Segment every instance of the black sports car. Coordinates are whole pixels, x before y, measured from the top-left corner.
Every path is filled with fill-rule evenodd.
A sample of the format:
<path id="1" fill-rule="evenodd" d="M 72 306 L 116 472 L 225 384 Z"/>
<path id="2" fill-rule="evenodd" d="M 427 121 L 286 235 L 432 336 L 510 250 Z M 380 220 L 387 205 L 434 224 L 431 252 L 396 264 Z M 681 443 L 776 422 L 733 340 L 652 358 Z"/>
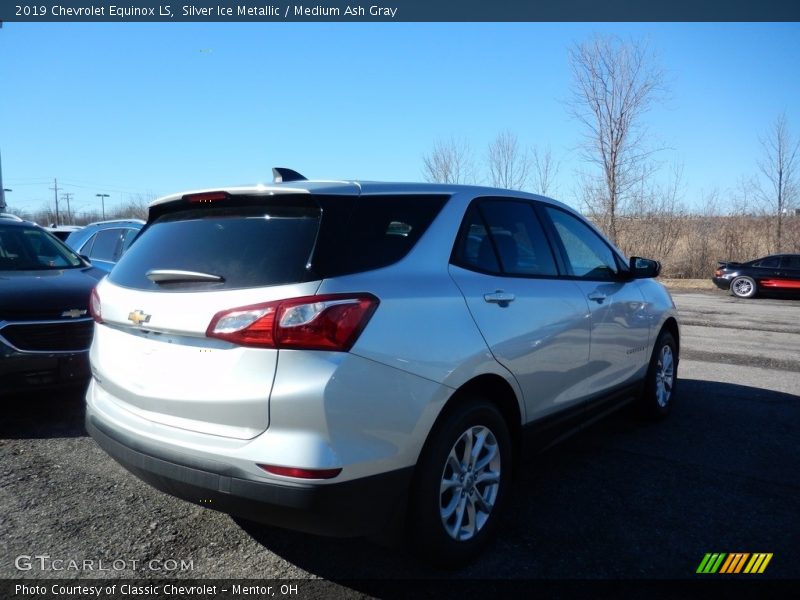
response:
<path id="1" fill-rule="evenodd" d="M 72 384 L 85 384 L 89 379 L 88 352 L 93 333 L 93 320 L 88 313 L 89 296 L 97 281 L 105 275 L 42 228 L 30 222 L 2 220 L 0 224 L 0 396 L 35 389 L 43 389 Z"/>
<path id="2" fill-rule="evenodd" d="M 782 254 L 768 256 L 744 263 L 730 262 L 720 262 L 712 280 L 719 288 L 730 291 L 732 295 L 742 298 L 751 298 L 761 291 L 784 292 L 792 292 L 800 294 L 800 254 Z"/>

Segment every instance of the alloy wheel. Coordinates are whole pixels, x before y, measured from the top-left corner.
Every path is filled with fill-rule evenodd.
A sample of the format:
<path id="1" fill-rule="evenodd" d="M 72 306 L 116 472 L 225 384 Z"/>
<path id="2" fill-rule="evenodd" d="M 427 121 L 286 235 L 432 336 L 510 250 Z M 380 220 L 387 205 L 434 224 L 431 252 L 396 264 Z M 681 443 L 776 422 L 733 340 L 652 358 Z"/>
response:
<path id="1" fill-rule="evenodd" d="M 491 430 L 484 426 L 472 426 L 462 433 L 450 451 L 442 474 L 440 486 L 440 517 L 446 531 L 454 540 L 463 541 L 472 539 L 486 523 L 497 500 L 501 476 L 501 456 L 497 440 Z"/>
<path id="2" fill-rule="evenodd" d="M 733 283 L 734 289 L 734 293 L 738 296 L 744 297 L 748 296 L 752 293 L 753 287 L 752 283 L 746 279 L 738 279 Z"/>
<path id="3" fill-rule="evenodd" d="M 670 400 L 672 392 L 674 377 L 674 362 L 673 353 L 671 347 L 665 344 L 662 348 L 659 355 L 655 373 L 656 395 L 656 399 L 660 407 L 666 407 Z"/>

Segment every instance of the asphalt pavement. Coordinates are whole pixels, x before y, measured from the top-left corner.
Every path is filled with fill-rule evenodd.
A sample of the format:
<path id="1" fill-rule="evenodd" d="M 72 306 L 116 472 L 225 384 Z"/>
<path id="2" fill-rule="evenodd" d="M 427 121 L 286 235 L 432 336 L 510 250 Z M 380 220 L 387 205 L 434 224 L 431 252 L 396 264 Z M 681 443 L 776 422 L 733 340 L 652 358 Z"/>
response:
<path id="1" fill-rule="evenodd" d="M 547 452 L 526 457 L 496 543 L 474 564 L 452 574 L 422 566 L 402 549 L 380 546 L 368 541 L 326 539 L 273 528 L 243 529 L 230 517 L 158 493 L 115 464 L 84 432 L 81 394 L 19 399 L 6 405 L 0 429 L 0 578 L 153 578 L 322 578 L 355 594 L 378 595 L 376 584 L 386 580 L 451 579 L 627 580 L 648 579 L 699 579 L 696 569 L 707 552 L 774 553 L 762 578 L 798 578 L 800 571 L 800 301 L 770 299 L 738 300 L 721 293 L 677 293 L 673 294 L 683 319 L 679 393 L 671 416 L 661 423 L 641 422 L 627 410 L 615 414 Z M 64 560 L 93 561 L 94 569 L 56 570 L 18 560 L 36 554 Z M 117 561 L 118 569 L 97 570 L 100 559 L 107 567 Z"/>

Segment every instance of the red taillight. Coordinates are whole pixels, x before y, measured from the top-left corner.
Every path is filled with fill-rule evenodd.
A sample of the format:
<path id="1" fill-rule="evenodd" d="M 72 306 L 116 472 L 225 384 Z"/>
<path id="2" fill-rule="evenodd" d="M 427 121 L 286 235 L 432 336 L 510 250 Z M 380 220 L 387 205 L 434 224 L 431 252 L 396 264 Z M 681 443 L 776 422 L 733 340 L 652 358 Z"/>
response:
<path id="1" fill-rule="evenodd" d="M 379 304 L 379 299 L 369 294 L 333 294 L 331 295 L 308 296 L 230 309 L 216 314 L 207 328 L 206 335 L 241 345 L 269 348 L 348 351 L 361 333 Z"/>
<path id="2" fill-rule="evenodd" d="M 341 468 L 327 469 L 307 469 L 258 464 L 257 466 L 269 473 L 284 476 L 303 479 L 330 479 L 336 477 L 342 470 Z"/>
<path id="3" fill-rule="evenodd" d="M 715 277 L 721 277 L 723 274 L 722 269 L 717 269 L 715 272 Z"/>
<path id="4" fill-rule="evenodd" d="M 209 203 L 229 198 L 229 194 L 225 192 L 206 192 L 184 195 L 183 200 L 194 203 Z"/>
<path id="5" fill-rule="evenodd" d="M 101 305 L 99 295 L 96 288 L 93 288 L 90 295 L 89 310 L 91 315 L 97 323 L 103 323 L 101 312 Z"/>

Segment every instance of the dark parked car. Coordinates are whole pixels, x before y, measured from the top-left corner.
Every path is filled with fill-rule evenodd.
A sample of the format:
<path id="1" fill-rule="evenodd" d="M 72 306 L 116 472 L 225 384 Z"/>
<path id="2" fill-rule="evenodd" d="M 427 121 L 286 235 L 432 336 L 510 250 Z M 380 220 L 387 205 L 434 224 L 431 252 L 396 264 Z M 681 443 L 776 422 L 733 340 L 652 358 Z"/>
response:
<path id="1" fill-rule="evenodd" d="M 730 291 L 732 295 L 742 298 L 751 298 L 760 292 L 792 292 L 800 294 L 800 254 L 783 254 L 768 256 L 744 263 L 732 262 L 720 262 L 712 280 L 719 288 Z"/>
<path id="2" fill-rule="evenodd" d="M 85 384 L 89 377 L 88 352 L 93 333 L 93 322 L 87 311 L 90 292 L 105 272 L 95 268 L 42 228 L 32 223 L 0 219 L 0 396 L 31 389 L 45 389 L 64 385 Z"/>
<path id="3" fill-rule="evenodd" d="M 49 232 L 64 242 L 73 232 L 79 231 L 83 228 L 82 226 L 72 225 L 53 225 L 44 228 Z"/>
<path id="4" fill-rule="evenodd" d="M 97 267 L 108 273 L 134 240 L 143 226 L 145 221 L 134 219 L 127 220 L 115 220 L 92 223 L 68 236 L 66 240 L 67 245 L 78 253 L 90 259 L 93 266 Z"/>

